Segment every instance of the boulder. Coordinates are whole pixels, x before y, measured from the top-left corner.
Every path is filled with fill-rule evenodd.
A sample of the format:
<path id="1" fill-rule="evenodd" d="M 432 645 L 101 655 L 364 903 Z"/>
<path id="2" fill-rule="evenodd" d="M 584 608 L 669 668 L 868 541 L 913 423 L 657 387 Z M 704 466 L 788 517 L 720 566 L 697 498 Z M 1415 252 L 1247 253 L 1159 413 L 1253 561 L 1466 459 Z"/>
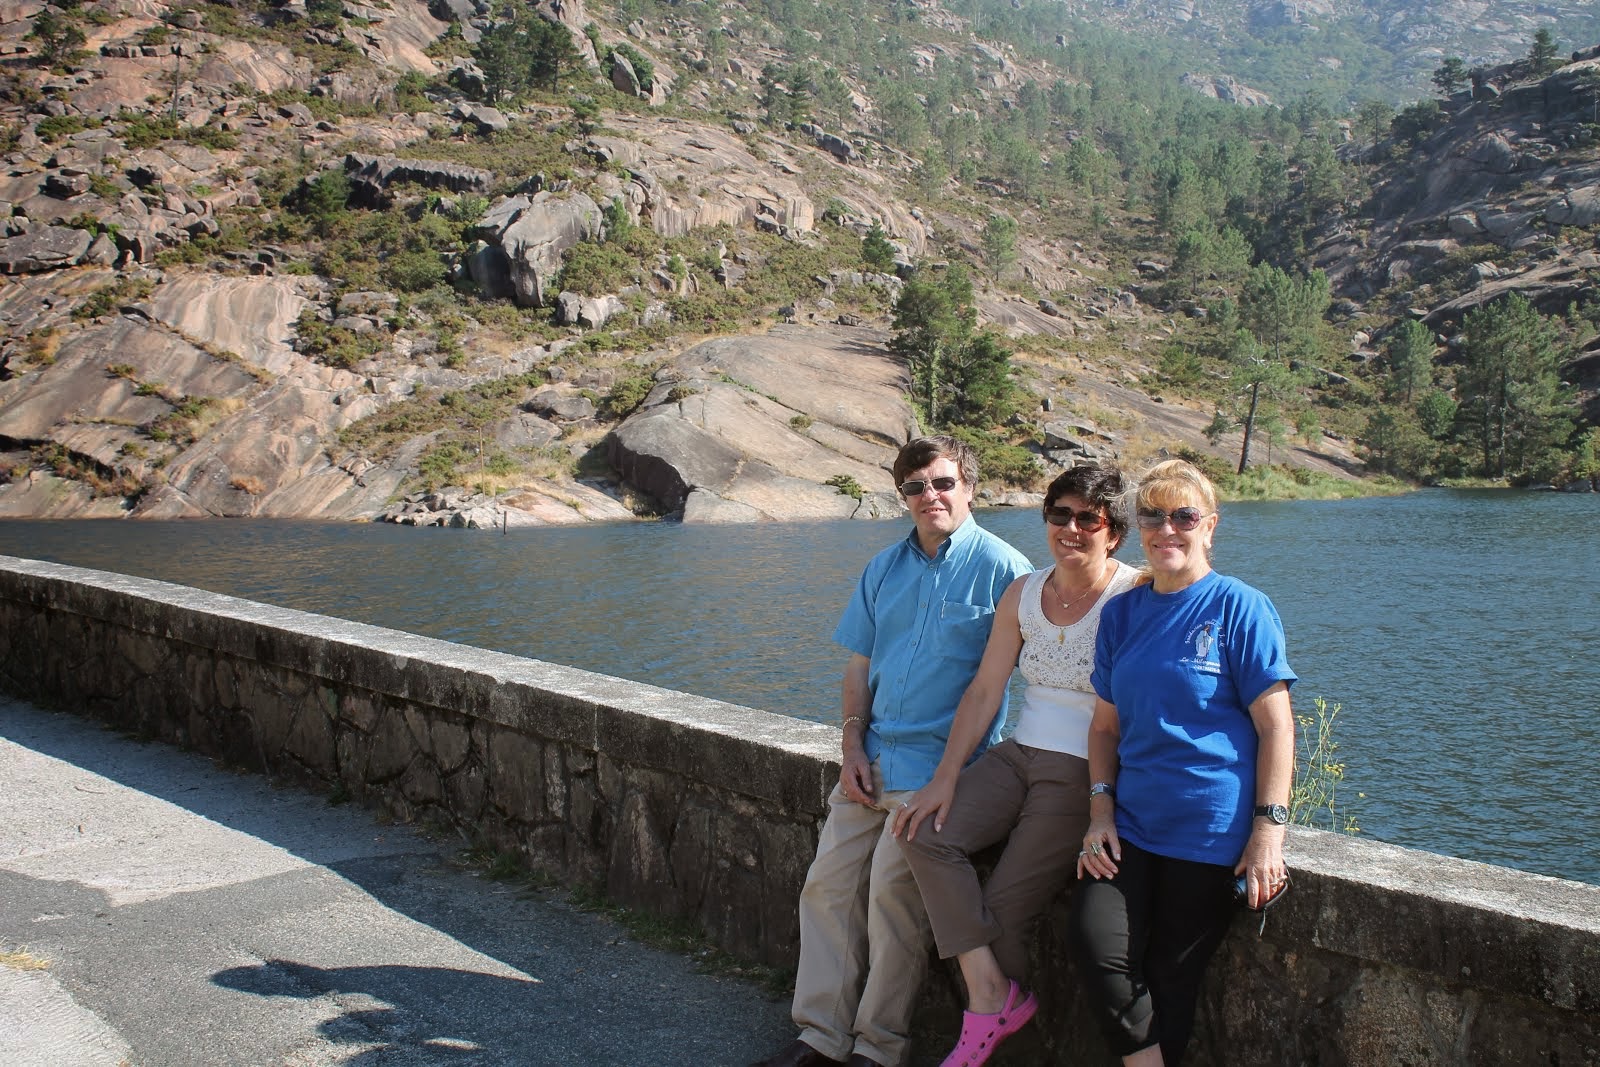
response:
<path id="1" fill-rule="evenodd" d="M 467 23 L 478 14 L 475 4 L 470 0 L 429 0 L 428 6 L 429 13 L 442 22 Z"/>
<path id="2" fill-rule="evenodd" d="M 557 297 L 556 316 L 558 324 L 579 326 L 585 329 L 600 329 L 616 315 L 625 310 L 627 306 L 620 297 L 614 294 L 608 294 L 593 298 L 587 298 L 571 292 L 563 292 Z"/>
<path id="3" fill-rule="evenodd" d="M 1571 190 L 1559 197 L 1546 209 L 1545 218 L 1547 222 L 1558 225 L 1590 228 L 1600 222 L 1600 186 L 1591 185 L 1582 188 Z"/>
<path id="4" fill-rule="evenodd" d="M 1469 151 L 1467 157 L 1485 171 L 1496 174 L 1509 174 L 1516 170 L 1519 164 L 1521 155 L 1499 132 L 1490 134 Z"/>
<path id="5" fill-rule="evenodd" d="M 610 81 L 616 90 L 630 96 L 647 99 L 649 94 L 642 88 L 639 78 L 630 60 L 620 52 L 614 52 L 611 57 Z"/>
<path id="6" fill-rule="evenodd" d="M 57 226 L 42 226 L 0 241 L 0 273 L 9 274 L 34 273 L 58 269 L 78 263 L 89 250 L 94 239 L 86 230 Z"/>
<path id="7" fill-rule="evenodd" d="M 398 297 L 394 293 L 369 291 L 356 291 L 342 294 L 337 301 L 338 315 L 367 316 L 383 317 L 390 314 L 398 308 Z"/>
<path id="8" fill-rule="evenodd" d="M 467 108 L 462 120 L 471 123 L 479 133 L 491 133 L 503 131 L 509 129 L 510 124 L 508 119 L 498 109 L 487 106 L 476 106 Z"/>
<path id="9" fill-rule="evenodd" d="M 661 503 L 668 511 L 679 511 L 695 488 L 724 486 L 732 482 L 744 464 L 744 454 L 732 444 L 682 418 L 671 408 L 659 407 L 631 417 L 608 435 L 605 441 L 609 461 L 627 483 Z"/>
<path id="10" fill-rule="evenodd" d="M 499 246 L 480 241 L 468 252 L 464 260 L 464 266 L 466 273 L 488 299 L 513 299 L 516 291 L 511 275 L 509 258 Z"/>
<path id="11" fill-rule="evenodd" d="M 565 422 L 579 421 L 592 418 L 596 413 L 596 407 L 592 401 L 578 393 L 563 392 L 553 388 L 547 388 L 539 391 L 523 405 L 523 410 Z"/>
<path id="12" fill-rule="evenodd" d="M 556 440 L 560 435 L 560 428 L 549 421 L 529 413 L 520 413 L 486 426 L 486 432 L 498 447 L 510 451 L 518 451 L 542 448 Z"/>
<path id="13" fill-rule="evenodd" d="M 1224 102 L 1250 107 L 1272 107 L 1274 102 L 1267 94 L 1242 84 L 1230 76 L 1189 73 L 1181 77 L 1180 84 L 1202 95 Z"/>
<path id="14" fill-rule="evenodd" d="M 369 200 L 376 200 L 393 183 L 410 183 L 457 193 L 486 194 L 492 188 L 493 174 L 489 171 L 443 161 L 349 153 L 345 158 L 344 168 L 352 183 L 364 187 Z"/>
<path id="15" fill-rule="evenodd" d="M 726 500 L 706 488 L 695 488 L 688 495 L 683 506 L 682 521 L 686 523 L 744 523 L 758 521 L 765 517 L 751 505 Z"/>
<path id="16" fill-rule="evenodd" d="M 44 195 L 57 199 L 65 200 L 88 192 L 90 188 L 90 176 L 85 172 L 73 169 L 63 169 L 47 176 L 42 187 Z"/>
<path id="17" fill-rule="evenodd" d="M 545 306 L 547 284 L 560 272 L 562 253 L 580 241 L 596 238 L 601 231 L 602 217 L 599 207 L 584 193 L 576 193 L 560 198 L 548 191 L 541 191 L 532 197 L 520 196 L 509 198 L 497 205 L 479 225 L 479 233 L 487 230 L 506 256 L 508 275 L 517 305 L 527 307 Z"/>

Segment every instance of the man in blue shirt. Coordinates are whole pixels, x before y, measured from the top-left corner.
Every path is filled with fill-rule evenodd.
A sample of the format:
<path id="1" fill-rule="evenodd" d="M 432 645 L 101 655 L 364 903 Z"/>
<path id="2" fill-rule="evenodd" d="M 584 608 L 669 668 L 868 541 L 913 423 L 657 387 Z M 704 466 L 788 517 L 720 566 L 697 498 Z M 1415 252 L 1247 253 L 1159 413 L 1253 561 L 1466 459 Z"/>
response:
<path id="1" fill-rule="evenodd" d="M 981 659 L 998 601 L 1013 580 L 1032 569 L 1025 557 L 971 519 L 977 472 L 976 456 L 968 446 L 949 435 L 914 439 L 899 452 L 893 475 L 915 523 L 914 532 L 871 559 L 832 637 L 852 653 L 844 669 L 841 774 L 799 904 L 801 950 L 792 1012 L 801 1037 L 758 1067 L 817 1067 L 847 1063 L 852 1067 L 896 1067 L 906 1059 L 910 1017 L 927 965 L 929 928 L 913 876 L 891 831 L 895 806 L 929 781 L 941 757 L 957 705 Z M 984 746 L 997 742 L 1007 711 L 1003 700 Z"/>

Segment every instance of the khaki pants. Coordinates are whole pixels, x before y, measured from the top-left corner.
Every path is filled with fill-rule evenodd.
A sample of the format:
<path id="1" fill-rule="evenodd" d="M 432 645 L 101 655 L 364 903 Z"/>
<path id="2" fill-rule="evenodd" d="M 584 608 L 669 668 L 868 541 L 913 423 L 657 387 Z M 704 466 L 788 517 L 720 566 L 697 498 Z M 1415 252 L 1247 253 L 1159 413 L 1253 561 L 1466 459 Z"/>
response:
<path id="1" fill-rule="evenodd" d="M 1028 957 L 1026 936 L 1028 926 L 1071 879 L 1088 821 L 1088 765 L 1080 756 L 1024 746 L 1008 740 L 990 750 L 963 771 L 942 832 L 936 832 L 930 817 L 902 847 L 920 888 L 941 958 L 947 958 L 989 944 L 1003 973 L 1020 983 L 1026 976 Z M 970 855 L 1002 840 L 1008 841 L 987 882 L 981 886 Z"/>
<path id="2" fill-rule="evenodd" d="M 915 881 L 896 840 L 890 834 L 893 810 L 911 791 L 883 792 L 877 765 L 873 766 L 877 803 L 869 808 L 850 801 L 836 785 L 829 799 L 829 813 L 799 903 L 801 947 L 792 1013 L 802 1040 L 824 1055 L 842 1060 L 857 1052 L 886 1067 L 895 1067 L 907 1058 L 910 1018 L 927 969 L 928 924 Z"/>

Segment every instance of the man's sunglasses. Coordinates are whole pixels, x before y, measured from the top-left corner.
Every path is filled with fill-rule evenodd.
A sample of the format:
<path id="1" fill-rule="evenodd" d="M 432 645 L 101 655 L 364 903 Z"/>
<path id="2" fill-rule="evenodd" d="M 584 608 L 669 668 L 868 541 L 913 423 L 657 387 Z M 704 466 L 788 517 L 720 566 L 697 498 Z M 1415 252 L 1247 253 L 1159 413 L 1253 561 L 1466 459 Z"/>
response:
<path id="1" fill-rule="evenodd" d="M 1153 531 L 1159 529 L 1169 520 L 1176 531 L 1183 532 L 1193 531 L 1208 514 L 1197 507 L 1186 506 L 1169 511 L 1153 508 L 1139 508 L 1135 517 L 1137 524 L 1141 529 Z"/>
<path id="2" fill-rule="evenodd" d="M 1075 510 L 1068 508 L 1049 507 L 1044 510 L 1044 517 L 1048 524 L 1064 527 L 1074 523 L 1079 531 L 1086 533 L 1096 532 L 1108 524 L 1109 519 L 1101 513 L 1093 510 Z"/>
<path id="3" fill-rule="evenodd" d="M 937 492 L 948 492 L 954 489 L 959 482 L 959 478 L 948 476 L 941 476 L 930 479 L 913 479 L 903 482 L 899 487 L 899 491 L 904 498 L 912 498 L 921 496 L 930 485 Z"/>

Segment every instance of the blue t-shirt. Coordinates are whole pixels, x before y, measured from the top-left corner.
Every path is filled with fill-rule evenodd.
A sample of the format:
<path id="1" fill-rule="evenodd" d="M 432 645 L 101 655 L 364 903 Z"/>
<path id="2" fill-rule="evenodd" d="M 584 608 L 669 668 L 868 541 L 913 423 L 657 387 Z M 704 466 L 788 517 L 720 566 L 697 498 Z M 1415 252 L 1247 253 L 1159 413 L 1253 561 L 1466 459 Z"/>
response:
<path id="1" fill-rule="evenodd" d="M 929 559 L 915 533 L 877 554 L 868 564 L 832 637 L 835 642 L 870 659 L 871 720 L 865 738 L 866 755 L 879 763 L 885 790 L 917 789 L 928 783 L 940 760 L 959 700 L 975 675 L 987 641 L 998 602 L 1013 580 L 1033 569 L 1027 559 L 1005 541 L 983 529 L 969 516 Z M 982 748 L 997 741 L 1006 716 L 1006 700 L 1001 705 Z"/>
<path id="2" fill-rule="evenodd" d="M 1247 707 L 1276 682 L 1296 680 L 1287 660 L 1282 622 L 1268 597 L 1241 581 L 1212 572 L 1179 592 L 1161 595 L 1148 583 L 1110 600 L 1101 613 L 1092 683 L 1097 695 L 1116 706 L 1120 733 L 1115 817 L 1119 835 L 1148 851 L 1173 858 L 1228 865 L 1236 863 L 1250 835 L 1255 796 L 1258 737 Z"/>

